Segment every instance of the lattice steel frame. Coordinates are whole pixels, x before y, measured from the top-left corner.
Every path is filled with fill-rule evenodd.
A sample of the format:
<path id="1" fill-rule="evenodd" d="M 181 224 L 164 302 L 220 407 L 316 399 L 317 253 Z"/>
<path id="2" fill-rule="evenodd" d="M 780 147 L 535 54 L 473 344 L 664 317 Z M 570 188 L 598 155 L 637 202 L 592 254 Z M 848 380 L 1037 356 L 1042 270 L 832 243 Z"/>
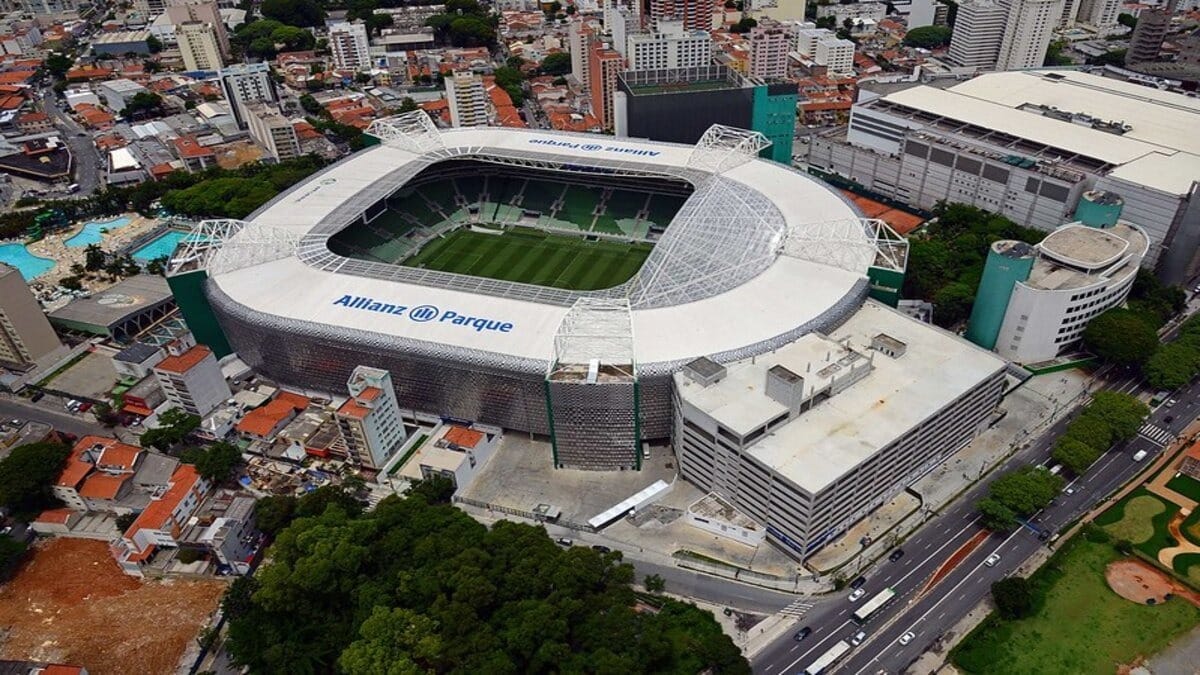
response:
<path id="1" fill-rule="evenodd" d="M 245 221 L 229 219 L 202 220 L 194 225 L 189 235 L 180 243 L 168 262 L 168 273 L 174 273 L 188 267 L 207 267 L 211 258 L 224 242 L 230 239 L 249 224 Z"/>
<path id="2" fill-rule="evenodd" d="M 578 299 L 563 317 L 554 339 L 554 356 L 547 373 L 551 376 L 560 366 L 585 365 L 597 358 L 602 365 L 627 369 L 624 374 L 633 379 L 636 370 L 631 309 L 628 300 L 623 298 L 598 298 L 584 297 Z"/>
<path id="3" fill-rule="evenodd" d="M 239 232 L 224 240 L 221 245 L 210 254 L 207 267 L 210 275 L 220 274 L 295 255 L 299 239 L 295 233 L 278 227 L 253 224 L 247 224 Z"/>
<path id="4" fill-rule="evenodd" d="M 390 117 L 378 119 L 372 122 L 364 132 L 380 139 L 385 144 L 420 154 L 444 149 L 441 135 L 429 116 L 424 110 L 416 110 Z"/>
<path id="5" fill-rule="evenodd" d="M 771 146 L 772 142 L 760 132 L 713 124 L 701 137 L 694 148 L 688 161 L 688 166 L 697 169 L 714 173 L 721 173 L 757 158 L 761 151 Z"/>

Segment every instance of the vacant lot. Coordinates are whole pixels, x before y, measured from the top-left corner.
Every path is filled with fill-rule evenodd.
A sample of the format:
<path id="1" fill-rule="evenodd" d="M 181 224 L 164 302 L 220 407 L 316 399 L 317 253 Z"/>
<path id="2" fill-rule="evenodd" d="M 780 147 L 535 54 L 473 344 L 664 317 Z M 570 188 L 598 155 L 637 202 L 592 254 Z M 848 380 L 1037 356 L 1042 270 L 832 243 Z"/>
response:
<path id="1" fill-rule="evenodd" d="M 630 244 L 610 241 L 587 241 L 581 238 L 551 234 L 527 228 L 515 228 L 496 234 L 461 229 L 428 244 L 403 265 L 537 285 L 578 290 L 592 290 L 612 287 L 624 282 L 639 269 L 652 248 L 651 244 L 639 243 Z"/>
<path id="2" fill-rule="evenodd" d="M 951 653 L 954 663 L 966 673 L 1028 675 L 1067 673 L 1107 675 L 1116 672 L 1118 666 L 1158 652 L 1176 637 L 1200 623 L 1200 609 L 1177 597 L 1157 606 L 1139 605 L 1120 598 L 1107 587 L 1104 576 L 1105 566 L 1121 557 L 1110 544 L 1089 542 L 1080 535 L 1067 544 L 1047 566 L 1037 572 L 1032 579 L 1045 597 L 1035 616 L 1015 621 L 1002 621 L 994 614 Z"/>
<path id="3" fill-rule="evenodd" d="M 41 543 L 16 577 L 0 588 L 0 658 L 54 661 L 83 666 L 95 675 L 143 673 L 147 675 L 173 673 L 177 662 L 217 604 L 226 584 L 215 581 L 143 581 L 123 574 L 111 557 L 104 541 L 56 539 Z"/>

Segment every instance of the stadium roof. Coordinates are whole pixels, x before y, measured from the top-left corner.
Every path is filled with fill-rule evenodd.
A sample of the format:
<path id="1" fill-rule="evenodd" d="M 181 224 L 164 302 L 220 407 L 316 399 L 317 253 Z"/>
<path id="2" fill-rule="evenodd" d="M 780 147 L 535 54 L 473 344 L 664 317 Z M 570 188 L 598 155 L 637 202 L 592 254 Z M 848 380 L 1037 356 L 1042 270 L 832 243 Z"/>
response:
<path id="1" fill-rule="evenodd" d="M 442 132 L 418 129 L 385 137 L 384 144 L 359 153 L 294 187 L 251 216 L 249 224 L 226 223 L 204 236 L 226 241 L 208 260 L 209 276 L 224 295 L 249 310 L 311 325 L 341 327 L 414 340 L 438 349 L 462 349 L 545 364 L 553 357 L 554 337 L 571 304 L 581 297 L 629 297 L 637 360 L 643 365 L 683 362 L 704 354 L 739 358 L 748 346 L 783 342 L 855 307 L 865 292 L 867 268 L 877 260 L 876 243 L 856 210 L 838 193 L 800 172 L 756 157 L 760 141 L 745 132 L 718 129 L 707 145 L 689 146 L 540 131 L 476 128 Z M 431 163 L 457 157 L 563 171 L 608 171 L 629 175 L 673 176 L 697 186 L 636 276 L 627 285 L 598 292 L 577 292 L 348 259 L 329 252 L 326 240 Z M 491 320 L 503 330 L 474 328 L 474 319 Z"/>

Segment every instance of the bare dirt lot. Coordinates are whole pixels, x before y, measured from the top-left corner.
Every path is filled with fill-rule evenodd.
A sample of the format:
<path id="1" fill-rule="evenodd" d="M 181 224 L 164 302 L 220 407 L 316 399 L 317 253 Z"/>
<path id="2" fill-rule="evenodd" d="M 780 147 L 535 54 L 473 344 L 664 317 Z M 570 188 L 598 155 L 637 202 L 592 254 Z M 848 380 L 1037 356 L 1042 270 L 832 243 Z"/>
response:
<path id="1" fill-rule="evenodd" d="M 142 580 L 123 574 L 113 561 L 104 542 L 75 539 L 53 539 L 39 543 L 32 556 L 13 579 L 0 586 L 0 658 L 50 661 L 83 666 L 95 675 L 131 673 L 164 674 L 173 673 L 178 660 L 218 603 L 226 583 L 207 580 Z"/>

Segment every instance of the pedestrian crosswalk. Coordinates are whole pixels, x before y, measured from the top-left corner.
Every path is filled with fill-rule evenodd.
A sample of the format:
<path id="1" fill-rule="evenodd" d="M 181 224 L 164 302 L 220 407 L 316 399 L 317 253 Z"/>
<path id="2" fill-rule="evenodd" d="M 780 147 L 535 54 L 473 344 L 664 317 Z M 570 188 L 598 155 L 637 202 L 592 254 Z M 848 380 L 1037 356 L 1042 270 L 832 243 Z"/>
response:
<path id="1" fill-rule="evenodd" d="M 1165 446 L 1173 440 L 1173 434 L 1169 431 L 1161 428 L 1151 423 L 1147 423 L 1139 429 L 1139 435 L 1161 446 Z"/>
<path id="2" fill-rule="evenodd" d="M 796 600 L 780 611 L 780 614 L 786 616 L 796 618 L 803 616 L 806 612 L 814 606 L 813 603 L 800 600 Z"/>

